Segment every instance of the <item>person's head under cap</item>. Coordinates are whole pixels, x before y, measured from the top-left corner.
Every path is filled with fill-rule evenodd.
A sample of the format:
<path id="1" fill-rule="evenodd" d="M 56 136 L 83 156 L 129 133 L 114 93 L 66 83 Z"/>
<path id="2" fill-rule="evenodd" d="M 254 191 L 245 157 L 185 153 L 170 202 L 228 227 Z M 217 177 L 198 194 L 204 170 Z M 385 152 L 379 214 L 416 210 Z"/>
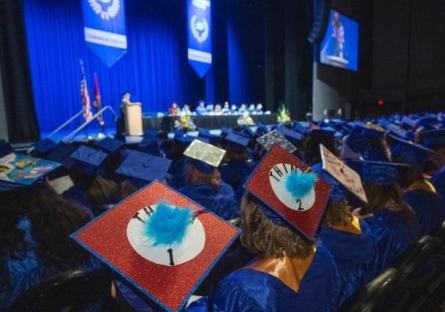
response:
<path id="1" fill-rule="evenodd" d="M 13 152 L 13 149 L 11 145 L 4 140 L 0 140 L 0 157 L 1 157 L 5 156 Z"/>
<path id="2" fill-rule="evenodd" d="M 321 161 L 320 148 L 320 143 L 324 146 L 331 152 L 338 157 L 339 154 L 334 135 L 335 135 L 335 130 L 314 129 L 315 130 L 311 130 L 306 141 L 303 158 L 305 162 L 310 165 L 313 165 Z"/>
<path id="3" fill-rule="evenodd" d="M 70 171 L 70 174 L 75 184 L 80 186 L 82 188 L 87 189 L 92 181 L 92 179 L 96 174 L 100 174 L 105 175 L 102 166 L 109 154 L 105 152 L 95 148 L 88 146 L 84 145 L 80 145 L 69 157 L 75 162 Z"/>
<path id="4" fill-rule="evenodd" d="M 423 141 L 423 145 L 428 148 L 434 150 L 437 154 L 435 161 L 436 166 L 439 168 L 445 164 L 445 129 L 441 129 L 437 130 L 433 130 L 424 132 L 421 135 Z"/>
<path id="5" fill-rule="evenodd" d="M 124 160 L 116 171 L 116 173 L 129 179 L 133 186 L 140 188 L 145 185 L 156 180 L 164 181 L 172 160 L 129 149 Z"/>
<path id="6" fill-rule="evenodd" d="M 54 149 L 57 145 L 53 140 L 47 138 L 42 140 L 38 141 L 31 152 L 31 156 L 32 155 L 36 157 L 40 157 L 43 158 Z"/>

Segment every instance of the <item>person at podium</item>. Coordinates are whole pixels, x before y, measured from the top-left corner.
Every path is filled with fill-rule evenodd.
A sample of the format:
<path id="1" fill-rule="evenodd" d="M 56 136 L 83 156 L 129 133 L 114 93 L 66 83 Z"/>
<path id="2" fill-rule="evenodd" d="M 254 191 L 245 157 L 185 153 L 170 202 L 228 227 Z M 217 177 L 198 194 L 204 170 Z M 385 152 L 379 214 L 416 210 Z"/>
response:
<path id="1" fill-rule="evenodd" d="M 120 108 L 121 117 L 118 121 L 118 126 L 119 133 L 125 133 L 128 135 L 142 135 L 143 131 L 142 126 L 141 102 L 131 102 L 131 97 L 130 92 L 126 91 L 122 93 L 122 98 Z M 134 111 L 134 106 L 139 106 L 138 112 L 134 116 L 134 112 L 128 116 L 125 116 L 129 110 L 132 106 Z"/>
<path id="2" fill-rule="evenodd" d="M 117 129 L 118 133 L 124 133 L 125 131 L 125 116 L 124 118 L 125 110 L 125 106 L 131 103 L 130 100 L 130 93 L 127 91 L 126 91 L 122 93 L 122 98 L 120 108 L 120 116 L 117 122 Z"/>

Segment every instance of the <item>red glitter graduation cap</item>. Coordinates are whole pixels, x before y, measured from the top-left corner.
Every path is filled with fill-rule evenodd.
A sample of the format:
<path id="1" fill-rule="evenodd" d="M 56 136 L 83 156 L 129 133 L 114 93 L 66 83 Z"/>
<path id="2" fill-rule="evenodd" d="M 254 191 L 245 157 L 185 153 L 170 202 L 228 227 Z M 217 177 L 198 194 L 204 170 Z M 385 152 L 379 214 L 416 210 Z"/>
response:
<path id="1" fill-rule="evenodd" d="M 178 311 L 184 307 L 188 299 L 240 232 L 238 229 L 226 223 L 220 218 L 209 212 L 202 213 L 204 208 L 159 182 L 154 182 L 128 198 L 106 213 L 97 218 L 73 234 L 72 238 L 110 267 L 140 291 L 168 311 Z M 175 229 L 173 237 L 172 232 L 162 233 L 165 222 Z M 179 219 L 185 216 L 189 222 L 187 228 L 181 227 Z M 161 216 L 160 210 L 165 211 Z"/>
<path id="2" fill-rule="evenodd" d="M 293 173 L 307 173 L 311 169 L 294 156 L 278 145 L 274 145 L 255 170 L 246 185 L 246 189 L 300 232 L 310 238 L 313 238 L 315 234 L 322 216 L 330 194 L 330 186 L 323 180 L 318 178 L 313 187 L 307 194 L 299 198 L 293 193 L 289 191 L 289 185 L 286 185 L 288 177 Z"/>

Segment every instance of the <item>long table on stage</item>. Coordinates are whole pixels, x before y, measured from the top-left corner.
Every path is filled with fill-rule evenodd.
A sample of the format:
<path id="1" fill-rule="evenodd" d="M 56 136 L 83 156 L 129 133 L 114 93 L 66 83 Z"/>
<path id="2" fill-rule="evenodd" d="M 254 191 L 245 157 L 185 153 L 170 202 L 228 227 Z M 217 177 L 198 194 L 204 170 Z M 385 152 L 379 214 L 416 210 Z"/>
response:
<path id="1" fill-rule="evenodd" d="M 197 127 L 200 127 L 210 129 L 219 129 L 223 127 L 233 128 L 238 126 L 237 121 L 240 115 L 224 115 L 220 116 L 192 116 L 193 121 Z M 143 115 L 143 125 L 144 131 L 158 130 L 162 130 L 166 132 L 175 132 L 174 122 L 180 117 L 174 116 L 169 116 L 161 117 Z M 254 120 L 255 124 L 262 123 L 267 125 L 276 124 L 277 122 L 277 114 L 264 114 L 262 115 L 251 115 L 252 119 Z"/>

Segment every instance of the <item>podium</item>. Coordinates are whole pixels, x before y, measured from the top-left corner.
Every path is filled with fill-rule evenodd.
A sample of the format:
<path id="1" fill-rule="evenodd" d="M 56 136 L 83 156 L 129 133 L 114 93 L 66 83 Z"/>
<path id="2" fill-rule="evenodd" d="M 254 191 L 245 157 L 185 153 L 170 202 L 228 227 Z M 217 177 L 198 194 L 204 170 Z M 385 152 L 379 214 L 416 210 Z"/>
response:
<path id="1" fill-rule="evenodd" d="M 124 109 L 125 121 L 125 128 L 127 135 L 135 136 L 139 136 L 143 135 L 143 125 L 142 116 L 141 103 L 133 103 L 125 105 Z"/>

